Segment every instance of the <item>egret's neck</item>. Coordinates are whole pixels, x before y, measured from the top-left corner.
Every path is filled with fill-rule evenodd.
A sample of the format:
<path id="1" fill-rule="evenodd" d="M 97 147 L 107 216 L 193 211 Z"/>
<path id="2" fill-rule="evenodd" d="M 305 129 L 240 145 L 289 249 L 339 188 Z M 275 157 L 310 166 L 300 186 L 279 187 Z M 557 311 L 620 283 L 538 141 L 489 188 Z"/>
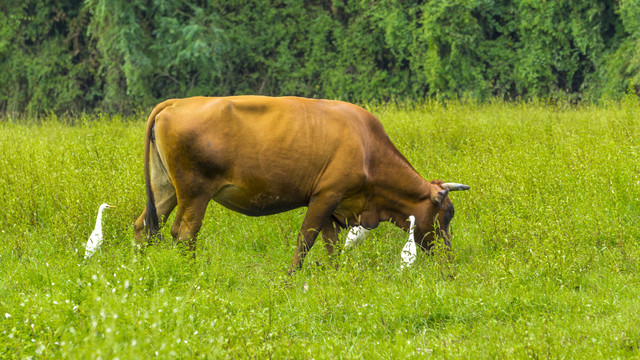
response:
<path id="1" fill-rule="evenodd" d="M 412 214 L 410 217 L 409 240 L 415 241 L 414 234 L 415 222 L 415 218 Z"/>
<path id="2" fill-rule="evenodd" d="M 95 229 L 102 229 L 102 213 L 104 209 L 105 208 L 100 208 L 97 215 Z"/>

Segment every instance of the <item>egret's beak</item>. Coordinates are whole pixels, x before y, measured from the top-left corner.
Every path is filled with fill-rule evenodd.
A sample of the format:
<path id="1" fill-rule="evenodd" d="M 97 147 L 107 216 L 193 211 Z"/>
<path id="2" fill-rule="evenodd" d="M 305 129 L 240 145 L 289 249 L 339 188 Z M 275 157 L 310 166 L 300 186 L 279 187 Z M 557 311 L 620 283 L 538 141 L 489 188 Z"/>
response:
<path id="1" fill-rule="evenodd" d="M 112 206 L 111 205 L 107 206 L 107 208 L 116 208 L 116 206 Z"/>

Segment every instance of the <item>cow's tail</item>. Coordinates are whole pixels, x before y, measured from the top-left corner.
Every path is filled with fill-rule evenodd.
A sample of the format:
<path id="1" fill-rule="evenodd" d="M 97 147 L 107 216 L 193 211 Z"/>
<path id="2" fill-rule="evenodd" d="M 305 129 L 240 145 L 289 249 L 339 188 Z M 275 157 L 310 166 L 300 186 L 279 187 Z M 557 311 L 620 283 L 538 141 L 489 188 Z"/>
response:
<path id="1" fill-rule="evenodd" d="M 151 238 L 158 235 L 160 227 L 155 203 L 154 196 L 151 184 L 150 163 L 151 151 L 158 151 L 154 144 L 155 142 L 155 133 L 154 129 L 157 115 L 169 105 L 168 102 L 163 102 L 155 107 L 148 118 L 145 138 L 144 161 L 144 166 L 145 184 L 147 199 L 145 221 L 145 226 L 147 237 Z"/>

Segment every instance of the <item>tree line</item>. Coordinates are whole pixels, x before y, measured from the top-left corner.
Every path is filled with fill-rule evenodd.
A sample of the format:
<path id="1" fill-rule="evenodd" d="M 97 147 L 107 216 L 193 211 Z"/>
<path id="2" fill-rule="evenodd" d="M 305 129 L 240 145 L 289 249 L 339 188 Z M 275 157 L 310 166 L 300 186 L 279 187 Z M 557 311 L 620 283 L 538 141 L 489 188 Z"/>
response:
<path id="1" fill-rule="evenodd" d="M 490 99 L 565 98 L 571 100 L 614 98 L 639 89 L 640 79 L 640 0 L 552 0 L 381 0 L 375 1 L 353 0 L 215 0 L 4 0 L 0 5 L 0 112 L 21 113 L 102 111 L 128 113 L 167 98 L 200 95 L 218 96 L 240 94 L 292 95 L 340 99 L 357 102 L 459 98 Z"/>

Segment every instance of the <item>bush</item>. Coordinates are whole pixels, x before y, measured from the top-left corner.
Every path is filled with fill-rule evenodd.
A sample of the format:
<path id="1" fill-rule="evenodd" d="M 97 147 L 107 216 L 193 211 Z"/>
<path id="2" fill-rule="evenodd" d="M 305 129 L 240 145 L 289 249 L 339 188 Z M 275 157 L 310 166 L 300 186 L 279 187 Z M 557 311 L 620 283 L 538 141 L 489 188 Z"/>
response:
<path id="1" fill-rule="evenodd" d="M 32 0 L 4 2 L 0 17 L 0 112 L 72 112 L 99 110 L 109 112 L 129 113 L 167 98 L 200 95 L 264 94 L 335 98 L 356 102 L 470 97 L 475 99 L 558 98 L 573 100 L 621 97 L 629 87 L 635 93 L 640 79 L 640 0 L 621 0 L 615 4 L 596 0 L 540 2 L 531 0 L 411 1 L 296 0 L 240 2 L 225 0 L 210 3 L 170 0 L 88 0 L 84 4 L 68 1 Z"/>

